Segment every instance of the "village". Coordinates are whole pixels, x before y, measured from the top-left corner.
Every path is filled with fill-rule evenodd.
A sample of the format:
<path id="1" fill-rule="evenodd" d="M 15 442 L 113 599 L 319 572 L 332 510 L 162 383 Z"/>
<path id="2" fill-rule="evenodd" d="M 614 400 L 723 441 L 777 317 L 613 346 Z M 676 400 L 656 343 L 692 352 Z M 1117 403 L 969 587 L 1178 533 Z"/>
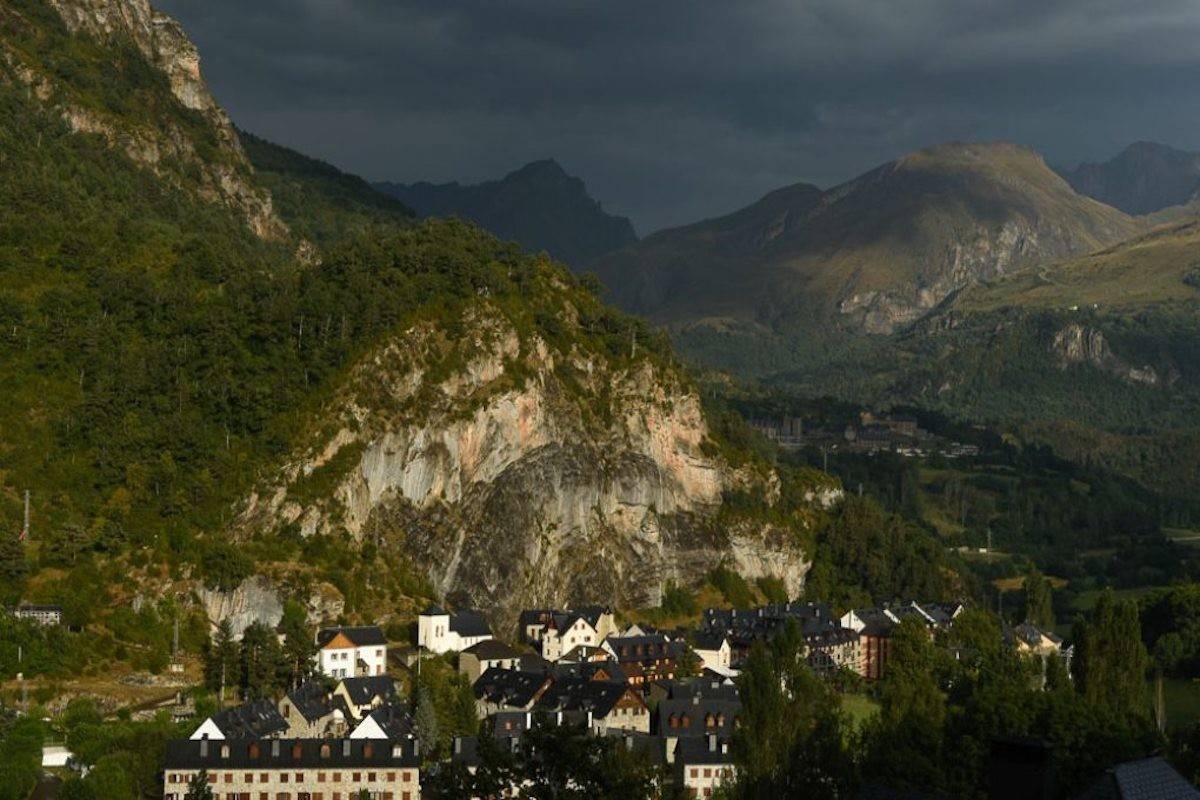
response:
<path id="1" fill-rule="evenodd" d="M 935 638 L 952 628 L 965 606 L 910 601 L 836 613 L 820 601 L 770 604 L 750 609 L 706 608 L 692 629 L 660 630 L 645 624 L 620 625 L 613 609 L 603 606 L 524 610 L 512 636 L 497 636 L 481 612 L 428 607 L 418 616 L 414 642 L 391 642 L 379 625 L 319 628 L 309 678 L 285 693 L 225 707 L 194 723 L 190 739 L 167 742 L 163 778 L 164 800 L 185 800 L 197 784 L 207 784 L 212 797 L 227 800 L 417 800 L 427 777 L 451 765 L 473 771 L 479 764 L 482 737 L 491 737 L 487 745 L 514 752 L 533 726 L 572 726 L 597 737 L 610 737 L 656 766 L 674 791 L 689 797 L 710 797 L 734 776 L 733 736 L 743 722 L 736 679 L 752 648 L 788 630 L 804 639 L 804 661 L 815 674 L 832 681 L 875 682 L 887 673 L 890 636 L 907 619 Z M 403 688 L 402 675 L 418 671 L 433 659 L 451 659 L 472 688 L 479 734 L 455 737 L 440 761 L 431 759 L 433 749 L 422 745 L 422 724 Z M 1056 636 L 1028 623 L 1005 629 L 1006 644 L 1034 658 L 1070 660 L 1071 650 Z M 61 624 L 54 606 L 14 608 L 13 614 L 47 625 Z M 57 766 L 76 766 L 62 747 L 47 755 Z"/>

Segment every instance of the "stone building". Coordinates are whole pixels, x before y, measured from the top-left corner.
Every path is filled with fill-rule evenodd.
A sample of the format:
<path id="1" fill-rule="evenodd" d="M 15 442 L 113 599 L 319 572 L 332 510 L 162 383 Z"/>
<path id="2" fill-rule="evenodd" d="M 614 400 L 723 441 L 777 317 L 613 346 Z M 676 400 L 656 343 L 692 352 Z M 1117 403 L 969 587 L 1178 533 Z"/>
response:
<path id="1" fill-rule="evenodd" d="M 218 800 L 356 800 L 363 790 L 379 800 L 420 800 L 419 741 L 414 739 L 396 741 L 380 740 L 277 739 L 273 740 L 178 740 L 167 743 L 164 778 L 164 800 L 183 800 L 194 777 L 203 772 Z"/>

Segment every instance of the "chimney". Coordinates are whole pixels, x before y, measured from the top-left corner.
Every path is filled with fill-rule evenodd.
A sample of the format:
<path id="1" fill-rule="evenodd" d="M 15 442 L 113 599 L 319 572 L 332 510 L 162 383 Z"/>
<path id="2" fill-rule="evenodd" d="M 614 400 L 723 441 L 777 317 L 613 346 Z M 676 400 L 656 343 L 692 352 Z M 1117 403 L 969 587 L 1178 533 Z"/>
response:
<path id="1" fill-rule="evenodd" d="M 344 739 L 342 742 L 343 757 L 349 757 L 351 754 L 351 739 Z"/>
<path id="2" fill-rule="evenodd" d="M 462 744 L 463 742 L 462 737 L 455 737 L 453 741 L 453 751 L 455 755 L 461 755 L 462 751 Z"/>
<path id="3" fill-rule="evenodd" d="M 208 741 L 207 737 L 200 739 L 200 754 L 201 758 L 206 758 L 208 754 Z"/>
<path id="4" fill-rule="evenodd" d="M 717 736 L 714 734 L 707 735 L 709 753 L 710 752 L 716 753 L 717 749 Z"/>
<path id="5" fill-rule="evenodd" d="M 626 735 L 624 738 L 626 749 L 628 751 L 632 751 L 633 745 L 634 740 L 632 735 Z"/>
<path id="6" fill-rule="evenodd" d="M 271 745 L 271 753 L 272 757 L 278 757 L 280 753 L 280 744 L 278 739 L 273 739 Z"/>

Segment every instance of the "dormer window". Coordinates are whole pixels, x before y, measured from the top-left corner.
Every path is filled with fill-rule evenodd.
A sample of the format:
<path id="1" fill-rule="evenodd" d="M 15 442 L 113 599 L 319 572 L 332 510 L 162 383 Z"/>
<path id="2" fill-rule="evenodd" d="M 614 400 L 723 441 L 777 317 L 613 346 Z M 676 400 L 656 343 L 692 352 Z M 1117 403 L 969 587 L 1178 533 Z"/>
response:
<path id="1" fill-rule="evenodd" d="M 230 749 L 228 745 L 222 745 L 221 748 L 220 755 L 222 759 L 229 759 Z"/>
<path id="2" fill-rule="evenodd" d="M 320 748 L 320 757 L 327 760 L 331 755 L 331 748 L 329 744 L 322 744 Z"/>
<path id="3" fill-rule="evenodd" d="M 302 757 L 302 745 L 298 743 L 293 744 L 291 752 L 293 759 L 298 760 Z"/>
<path id="4" fill-rule="evenodd" d="M 261 755 L 261 746 L 257 743 L 251 743 L 248 748 L 248 754 L 249 758 L 254 759 L 258 759 Z"/>

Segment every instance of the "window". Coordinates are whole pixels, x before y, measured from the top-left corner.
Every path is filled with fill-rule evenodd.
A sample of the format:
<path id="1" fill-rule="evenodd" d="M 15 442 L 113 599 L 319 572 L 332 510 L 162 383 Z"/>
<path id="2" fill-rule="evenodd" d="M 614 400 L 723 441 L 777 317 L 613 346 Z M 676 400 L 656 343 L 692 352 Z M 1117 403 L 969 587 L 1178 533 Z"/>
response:
<path id="1" fill-rule="evenodd" d="M 261 746 L 257 743 L 251 743 L 248 748 L 248 754 L 249 758 L 256 759 L 260 757 L 261 753 Z"/>
<path id="2" fill-rule="evenodd" d="M 259 783 L 267 783 L 268 781 L 268 774 L 266 773 L 260 773 Z"/>
<path id="3" fill-rule="evenodd" d="M 698 768 L 692 767 L 690 770 L 690 778 L 698 778 L 699 774 Z"/>
<path id="4" fill-rule="evenodd" d="M 253 773 L 245 773 L 243 780 L 246 783 L 253 783 Z"/>
<path id="5" fill-rule="evenodd" d="M 228 745 L 221 745 L 220 756 L 223 759 L 228 759 L 230 753 L 230 749 Z"/>
<path id="6" fill-rule="evenodd" d="M 361 780 L 361 773 L 357 772 L 355 772 L 352 779 L 354 783 L 359 783 Z"/>
<path id="7" fill-rule="evenodd" d="M 293 745 L 291 753 L 292 753 L 292 758 L 296 760 L 300 759 L 302 756 L 302 746 L 298 743 Z"/>
<path id="8" fill-rule="evenodd" d="M 298 783 L 304 783 L 304 773 L 295 773 L 295 781 Z"/>
<path id="9" fill-rule="evenodd" d="M 373 755 L 374 746 L 370 743 L 368 743 L 363 746 L 363 754 L 364 758 L 371 758 Z"/>
<path id="10" fill-rule="evenodd" d="M 375 782 L 376 780 L 376 773 L 374 772 L 369 772 L 367 778 L 368 782 Z"/>
<path id="11" fill-rule="evenodd" d="M 324 783 L 326 779 L 326 772 L 318 772 L 317 777 L 317 783 Z"/>
<path id="12" fill-rule="evenodd" d="M 320 747 L 320 757 L 324 759 L 329 758 L 331 754 L 331 748 L 329 744 L 322 744 Z"/>

